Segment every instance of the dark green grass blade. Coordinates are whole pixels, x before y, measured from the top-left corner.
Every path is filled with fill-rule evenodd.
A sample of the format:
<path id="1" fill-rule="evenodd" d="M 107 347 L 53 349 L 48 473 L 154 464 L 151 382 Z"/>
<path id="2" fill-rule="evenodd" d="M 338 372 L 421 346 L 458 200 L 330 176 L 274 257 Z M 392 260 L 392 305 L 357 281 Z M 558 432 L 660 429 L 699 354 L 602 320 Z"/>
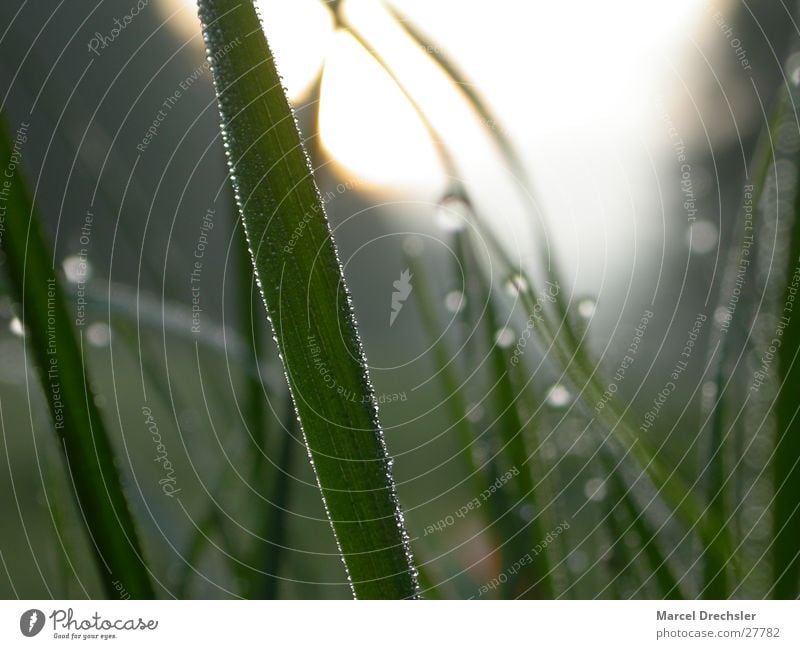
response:
<path id="1" fill-rule="evenodd" d="M 615 509 L 623 511 L 609 513 L 613 517 L 615 513 L 622 514 L 630 521 L 629 527 L 636 535 L 649 570 L 655 580 L 660 596 L 669 599 L 686 599 L 686 595 L 668 560 L 661 550 L 656 532 L 637 503 L 633 500 L 633 496 L 619 472 L 619 468 L 614 466 L 614 461 L 609 454 L 604 454 L 605 464 L 608 470 L 609 498 Z M 614 539 L 622 554 L 628 554 L 624 539 L 618 536 Z M 629 558 L 625 563 L 625 568 L 630 567 L 634 560 Z"/>
<path id="2" fill-rule="evenodd" d="M 800 325 L 800 219 L 800 189 L 795 191 L 787 264 L 781 279 L 786 283 L 779 308 L 776 338 L 781 337 L 778 353 L 778 378 L 779 391 L 775 407 L 776 433 L 773 473 L 775 493 L 773 516 L 773 544 L 774 597 L 781 599 L 796 599 L 800 594 L 800 418 L 797 414 L 800 410 Z M 790 120 L 791 128 L 798 129 L 794 111 Z M 795 162 L 800 161 L 800 156 L 794 155 Z M 796 99 L 800 94 L 795 92 L 792 96 Z"/>
<path id="3" fill-rule="evenodd" d="M 72 319 L 51 262 L 52 254 L 46 243 L 19 167 L 8 166 L 14 152 L 4 122 L 0 119 L 0 161 L 11 177 L 5 176 L 0 187 L 4 192 L 0 207 L 5 207 L 2 247 L 7 259 L 7 267 L 16 296 L 21 304 L 21 315 L 26 328 L 29 347 L 35 361 L 57 434 L 64 450 L 76 497 L 92 542 L 106 596 L 117 598 L 116 581 L 134 598 L 153 598 L 154 594 L 133 520 L 124 495 L 110 440 L 89 388 L 82 350 L 72 327 Z"/>
<path id="4" fill-rule="evenodd" d="M 365 598 L 415 598 L 418 587 L 372 389 L 336 250 L 291 110 L 252 2 L 233 0 L 199 0 L 200 15 L 211 60 L 231 174 L 256 273 L 284 365 L 291 392 L 319 484 L 356 597 Z"/>
<path id="5" fill-rule="evenodd" d="M 513 547 L 522 546 L 522 551 L 516 554 L 523 557 L 530 545 L 545 537 L 547 531 L 544 527 L 542 513 L 545 508 L 535 487 L 529 453 L 523 436 L 525 429 L 519 411 L 518 395 L 511 377 L 512 368 L 509 355 L 496 340 L 496 335 L 503 325 L 498 313 L 495 296 L 474 259 L 466 230 L 458 231 L 456 250 L 467 278 L 477 285 L 481 301 L 486 306 L 484 330 L 488 352 L 489 383 L 492 387 L 492 396 L 495 403 L 495 426 L 503 452 L 511 466 L 519 469 L 519 475 L 516 479 L 518 496 L 532 503 L 535 511 L 535 517 L 526 531 L 517 526 L 512 532 L 514 540 Z M 514 577 L 516 592 L 531 593 L 538 597 L 550 599 L 554 594 L 547 551 L 535 555 L 529 569 L 525 568 Z M 510 514 L 509 520 L 518 520 Z"/>
<path id="6" fill-rule="evenodd" d="M 293 481 L 291 467 L 297 444 L 297 421 L 292 408 L 291 400 L 287 398 L 287 412 L 283 428 L 280 432 L 280 446 L 269 497 L 272 502 L 264 518 L 264 531 L 262 535 L 268 542 L 265 553 L 262 547 L 261 576 L 257 589 L 251 594 L 254 598 L 273 599 L 277 597 L 281 581 L 279 575 L 288 528 L 287 516 Z"/>
<path id="7" fill-rule="evenodd" d="M 476 436 L 473 426 L 467 417 L 468 405 L 463 395 L 458 376 L 446 350 L 443 340 L 439 340 L 432 349 L 435 366 L 441 381 L 445 399 L 443 406 L 448 409 L 451 423 L 455 431 L 460 449 L 459 453 L 473 492 L 479 494 L 493 482 L 485 467 L 479 467 L 475 455 L 474 446 L 476 442 Z M 437 317 L 435 304 L 428 290 L 431 285 L 428 275 L 423 265 L 414 257 L 406 255 L 405 260 L 415 280 L 415 291 L 423 327 L 429 340 L 435 341 L 440 337 L 442 329 Z"/>

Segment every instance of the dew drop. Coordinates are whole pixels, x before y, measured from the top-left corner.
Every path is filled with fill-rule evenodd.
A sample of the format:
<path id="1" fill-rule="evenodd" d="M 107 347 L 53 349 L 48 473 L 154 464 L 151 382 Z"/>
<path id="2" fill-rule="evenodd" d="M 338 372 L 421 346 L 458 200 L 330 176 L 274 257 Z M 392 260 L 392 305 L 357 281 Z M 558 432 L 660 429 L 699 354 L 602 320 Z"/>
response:
<path id="1" fill-rule="evenodd" d="M 509 295 L 513 297 L 517 297 L 522 293 L 528 292 L 529 288 L 527 280 L 520 274 L 516 274 L 507 280 L 506 285 L 506 289 Z"/>
<path id="2" fill-rule="evenodd" d="M 91 276 L 92 270 L 89 261 L 84 257 L 76 255 L 69 255 L 62 262 L 62 267 L 67 281 L 74 284 L 87 281 Z"/>
<path id="3" fill-rule="evenodd" d="M 111 331 L 109 327 L 105 322 L 99 321 L 97 322 L 91 323 L 87 329 L 87 338 L 90 344 L 97 347 L 104 347 L 109 344 Z"/>
<path id="4" fill-rule="evenodd" d="M 467 415 L 467 419 L 473 423 L 478 422 L 482 419 L 484 412 L 483 407 L 479 404 L 472 404 L 468 409 Z"/>
<path id="5" fill-rule="evenodd" d="M 496 332 L 495 337 L 495 341 L 498 346 L 504 349 L 510 348 L 515 339 L 515 334 L 514 330 L 508 327 L 504 327 Z"/>
<path id="6" fill-rule="evenodd" d="M 466 303 L 466 298 L 462 292 L 457 290 L 455 290 L 448 293 L 445 298 L 445 306 L 448 311 L 452 313 L 458 313 L 463 309 Z"/>
<path id="7" fill-rule="evenodd" d="M 718 307 L 714 313 L 714 318 L 718 325 L 723 325 L 731 321 L 731 313 L 729 309 L 725 307 Z"/>
<path id="8" fill-rule="evenodd" d="M 571 396 L 567 388 L 560 384 L 555 384 L 549 389 L 546 399 L 548 404 L 554 407 L 564 407 L 569 403 Z"/>
<path id="9" fill-rule="evenodd" d="M 584 493 L 587 499 L 596 502 L 602 501 L 605 497 L 607 492 L 605 481 L 599 478 L 594 478 L 587 481 L 584 486 Z"/>
<path id="10" fill-rule="evenodd" d="M 422 239 L 415 235 L 412 235 L 405 237 L 402 244 L 403 250 L 406 254 L 413 257 L 417 257 L 422 254 L 424 247 Z"/>
<path id="11" fill-rule="evenodd" d="M 520 518 L 524 521 L 528 522 L 532 521 L 535 517 L 536 511 L 532 505 L 528 504 L 523 504 L 519 511 Z"/>
<path id="12" fill-rule="evenodd" d="M 691 225 L 687 230 L 686 237 L 691 253 L 702 254 L 706 254 L 714 250 L 717 244 L 718 238 L 718 231 L 716 225 L 708 221 L 700 220 Z"/>
<path id="13" fill-rule="evenodd" d="M 577 309 L 580 316 L 585 319 L 591 319 L 595 313 L 596 307 L 596 303 L 593 299 L 589 298 L 584 298 L 579 301 Z"/>
<path id="14" fill-rule="evenodd" d="M 585 553 L 578 550 L 573 550 L 567 558 L 568 567 L 575 573 L 581 573 L 586 568 L 588 561 Z"/>
<path id="15" fill-rule="evenodd" d="M 9 331 L 16 336 L 20 337 L 24 337 L 25 333 L 23 324 L 19 318 L 15 316 L 10 320 L 9 325 Z"/>
<path id="16" fill-rule="evenodd" d="M 788 72 L 788 75 L 792 83 L 796 86 L 800 86 L 800 53 L 793 53 L 787 61 L 786 68 Z"/>
<path id="17" fill-rule="evenodd" d="M 436 225 L 443 230 L 447 232 L 456 232 L 465 229 L 468 221 L 469 207 L 464 200 L 457 196 L 452 195 L 448 195 L 441 200 L 437 207 L 435 219 Z"/>

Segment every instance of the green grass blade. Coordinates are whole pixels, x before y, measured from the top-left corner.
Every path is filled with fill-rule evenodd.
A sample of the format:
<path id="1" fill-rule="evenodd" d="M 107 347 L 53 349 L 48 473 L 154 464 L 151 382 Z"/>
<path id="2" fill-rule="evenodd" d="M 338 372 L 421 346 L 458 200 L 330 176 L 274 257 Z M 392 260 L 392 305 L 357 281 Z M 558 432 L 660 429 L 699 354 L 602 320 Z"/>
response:
<path id="1" fill-rule="evenodd" d="M 477 90 L 475 85 L 466 76 L 462 71 L 444 52 L 441 48 L 389 3 L 383 5 L 409 37 L 428 55 L 457 88 L 478 116 L 482 124 L 490 135 L 511 169 L 518 178 L 524 181 L 527 177 L 525 167 L 508 137 L 489 106 Z"/>
<path id="2" fill-rule="evenodd" d="M 268 546 L 266 553 L 262 553 L 261 570 L 262 574 L 257 588 L 252 593 L 253 597 L 263 599 L 276 599 L 281 581 L 278 576 L 284 551 L 288 529 L 287 515 L 293 482 L 291 467 L 297 442 L 297 420 L 294 414 L 291 402 L 288 398 L 286 419 L 280 434 L 280 445 L 277 464 L 273 476 L 273 482 L 269 496 L 271 501 L 268 512 L 264 518 L 264 530 L 262 536 L 267 540 Z"/>
<path id="3" fill-rule="evenodd" d="M 549 504 L 542 502 L 539 491 L 535 486 L 533 476 L 533 464 L 523 436 L 526 429 L 519 412 L 518 396 L 511 374 L 514 370 L 510 361 L 510 355 L 496 340 L 497 332 L 501 330 L 503 323 L 499 316 L 494 296 L 481 270 L 473 259 L 466 229 L 456 233 L 457 241 L 455 248 L 466 277 L 475 281 L 481 301 L 486 307 L 484 329 L 488 354 L 491 389 L 491 394 L 495 402 L 495 426 L 503 452 L 512 467 L 516 467 L 520 473 L 516 479 L 519 496 L 533 505 L 536 513 L 528 531 L 514 529 L 512 533 L 517 545 L 523 544 L 522 556 L 530 546 L 530 541 L 536 542 L 547 534 L 542 513 Z M 548 553 L 542 552 L 535 555 L 529 571 L 526 566 L 514 578 L 516 592 L 531 593 L 539 598 L 552 599 L 554 592 Z"/>
<path id="4" fill-rule="evenodd" d="M 800 492 L 800 428 L 798 421 L 800 385 L 800 316 L 796 300 L 800 289 L 800 191 L 797 187 L 797 171 L 790 186 L 794 194 L 794 207 L 790 219 L 789 249 L 783 274 L 775 280 L 785 282 L 776 319 L 775 340 L 782 338 L 778 344 L 778 368 L 777 377 L 779 388 L 775 410 L 776 435 L 772 469 L 775 493 L 773 516 L 773 558 L 774 584 L 773 597 L 781 599 L 795 599 L 800 597 L 800 504 L 797 499 Z M 796 89 L 792 91 L 792 109 L 787 120 L 788 128 L 797 131 L 797 102 L 799 94 Z M 794 170 L 800 157 L 796 153 L 792 156 L 781 156 L 794 162 Z"/>
<path id="5" fill-rule="evenodd" d="M 0 160 L 6 170 L 0 204 L 5 209 L 2 248 L 7 258 L 7 267 L 16 296 L 21 304 L 21 317 L 27 329 L 28 344 L 37 367 L 56 431 L 64 450 L 76 497 L 91 539 L 106 597 L 117 598 L 117 582 L 134 598 L 154 598 L 154 593 L 133 520 L 122 488 L 120 472 L 115 463 L 112 446 L 89 387 L 82 349 L 72 327 L 72 318 L 51 262 L 52 255 L 40 230 L 39 219 L 28 193 L 20 168 L 11 164 L 12 154 L 17 162 L 20 154 L 18 143 L 24 142 L 18 134 L 13 144 L 7 134 L 5 122 L 0 119 Z"/>
<path id="6" fill-rule="evenodd" d="M 663 553 L 659 544 L 657 532 L 646 518 L 646 514 L 635 501 L 610 453 L 603 453 L 603 459 L 608 471 L 609 499 L 615 510 L 621 509 L 630 523 L 628 528 L 637 535 L 642 552 L 662 597 L 669 599 L 688 599 L 667 558 Z M 626 553 L 625 540 L 618 534 L 614 540 L 622 553 Z M 635 559 L 629 559 L 624 563 L 627 569 Z M 612 518 L 617 511 L 609 514 Z"/>
<path id="7" fill-rule="evenodd" d="M 216 87 L 231 175 L 257 278 L 279 348 L 295 406 L 330 519 L 356 598 L 414 598 L 418 593 L 417 581 L 372 389 L 337 253 L 291 110 L 253 4 L 236 0 L 199 0 L 200 14 Z"/>

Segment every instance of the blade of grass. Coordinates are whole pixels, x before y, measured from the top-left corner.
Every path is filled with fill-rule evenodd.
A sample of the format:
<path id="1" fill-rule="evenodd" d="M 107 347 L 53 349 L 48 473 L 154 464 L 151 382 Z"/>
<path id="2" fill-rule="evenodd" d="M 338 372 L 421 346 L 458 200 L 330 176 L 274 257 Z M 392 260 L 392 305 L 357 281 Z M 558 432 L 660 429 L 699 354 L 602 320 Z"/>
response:
<path id="1" fill-rule="evenodd" d="M 291 469 L 296 443 L 297 427 L 291 400 L 287 397 L 286 417 L 280 434 L 281 438 L 277 464 L 273 473 L 273 483 L 270 492 L 271 503 L 268 511 L 264 517 L 264 529 L 261 536 L 268 541 L 269 546 L 260 563 L 263 574 L 251 596 L 262 599 L 277 599 L 280 583 L 279 572 L 288 530 L 287 514 L 293 483 Z"/>
<path id="2" fill-rule="evenodd" d="M 788 256 L 781 280 L 785 282 L 776 330 L 776 338 L 782 337 L 778 350 L 778 380 L 779 390 L 775 407 L 776 436 L 772 467 L 775 495 L 773 514 L 773 557 L 774 585 L 773 596 L 780 599 L 797 599 L 800 595 L 800 503 L 797 498 L 800 493 L 800 437 L 797 420 L 799 410 L 798 397 L 800 389 L 800 316 L 797 312 L 796 298 L 800 287 L 800 192 L 797 188 L 797 163 L 800 158 L 796 153 L 793 157 L 785 156 L 795 163 L 795 177 L 790 184 L 795 196 L 791 213 Z M 798 129 L 797 99 L 800 95 L 795 89 L 792 94 L 794 107 L 787 121 L 793 132 Z"/>
<path id="3" fill-rule="evenodd" d="M 648 565 L 650 574 L 654 577 L 661 596 L 668 599 L 688 599 L 666 556 L 662 553 L 658 540 L 657 533 L 650 524 L 645 513 L 634 500 L 631 491 L 619 473 L 620 469 L 609 454 L 603 454 L 603 460 L 608 471 L 609 499 L 616 513 L 621 507 L 630 523 L 627 528 L 633 531 L 639 539 L 641 550 Z M 621 553 L 628 554 L 623 536 L 617 535 L 615 539 L 616 545 L 621 547 Z M 632 566 L 636 557 L 628 559 L 624 568 Z M 615 516 L 612 511 L 609 516 Z"/>
<path id="4" fill-rule="evenodd" d="M 518 491 L 521 498 L 531 503 L 535 511 L 530 530 L 527 534 L 518 529 L 514 530 L 512 536 L 522 548 L 518 556 L 524 556 L 530 546 L 529 541 L 544 538 L 547 532 L 543 525 L 542 513 L 544 509 L 533 481 L 532 466 L 523 435 L 525 429 L 519 411 L 518 396 L 511 378 L 510 356 L 498 343 L 496 336 L 503 326 L 499 317 L 494 297 L 488 283 L 472 259 L 467 230 L 457 231 L 455 249 L 466 277 L 474 278 L 480 298 L 486 307 L 486 316 L 483 328 L 486 336 L 485 344 L 488 348 L 491 392 L 495 402 L 496 419 L 495 426 L 503 452 L 508 458 L 510 465 L 519 469 Z M 539 598 L 553 599 L 554 593 L 547 551 L 536 554 L 530 565 L 532 575 L 527 573 L 527 566 L 514 577 L 519 592 L 530 592 Z"/>
<path id="5" fill-rule="evenodd" d="M 708 345 L 709 350 L 718 348 L 719 352 L 712 361 L 711 370 L 714 376 L 716 397 L 706 411 L 710 441 L 707 460 L 705 465 L 708 476 L 707 488 L 709 508 L 714 511 L 718 523 L 725 526 L 720 530 L 721 538 L 729 533 L 725 519 L 729 501 L 739 502 L 744 488 L 741 484 L 734 494 L 729 495 L 731 476 L 727 476 L 725 466 L 727 438 L 733 435 L 737 445 L 743 442 L 741 435 L 737 435 L 732 431 L 725 432 L 725 417 L 728 403 L 738 401 L 732 393 L 737 387 L 731 380 L 731 375 L 726 373 L 726 364 L 733 360 L 734 367 L 738 366 L 749 343 L 745 342 L 737 358 L 733 358 L 732 335 L 723 328 L 723 322 L 714 317 L 712 324 L 712 335 Z M 747 175 L 753 186 L 752 206 L 760 205 L 774 152 L 772 145 L 773 135 L 783 119 L 788 106 L 788 94 L 784 92 L 780 96 L 766 126 L 760 134 Z M 729 587 L 728 566 L 720 561 L 719 552 L 709 552 L 704 554 L 704 596 L 711 599 L 720 599 L 726 596 Z M 737 285 L 742 256 L 742 246 L 731 246 L 721 284 L 717 311 L 728 309 L 727 298 L 736 290 L 742 292 Z M 743 207 L 736 221 L 736 232 L 731 241 L 744 243 L 748 238 L 748 222 Z M 739 532 L 742 507 L 735 507 L 733 515 L 736 527 Z M 741 450 L 733 453 L 733 457 L 741 457 Z M 739 305 L 739 318 L 744 306 Z M 735 563 L 734 568 L 740 568 L 740 563 Z"/>
<path id="6" fill-rule="evenodd" d="M 199 11 L 216 88 L 229 167 L 258 282 L 277 341 L 291 393 L 319 486 L 356 598 L 416 598 L 418 586 L 372 388 L 338 256 L 294 118 L 252 2 L 233 0 L 199 0 Z"/>
<path id="7" fill-rule="evenodd" d="M 437 317 L 435 305 L 427 287 L 431 285 L 424 266 L 413 256 L 405 256 L 405 262 L 415 280 L 415 290 L 423 327 L 429 340 L 436 341 L 432 349 L 436 370 L 440 378 L 445 397 L 444 406 L 448 409 L 451 423 L 456 433 L 464 470 L 467 475 L 474 493 L 479 494 L 493 481 L 485 467 L 479 467 L 474 449 L 477 438 L 472 425 L 467 416 L 469 409 L 462 393 L 462 387 L 443 341 L 439 340 L 442 329 Z"/>
<path id="8" fill-rule="evenodd" d="M 72 328 L 72 319 L 60 284 L 50 261 L 52 257 L 40 228 L 38 215 L 33 205 L 19 167 L 12 159 L 18 162 L 20 136 L 11 143 L 4 120 L 0 118 L 0 158 L 6 170 L 2 190 L 5 214 L 2 244 L 12 285 L 22 309 L 21 318 L 26 327 L 29 346 L 34 358 L 56 431 L 63 446 L 76 497 L 92 543 L 101 580 L 108 598 L 117 598 L 117 582 L 134 598 L 153 599 L 154 593 L 132 516 L 123 491 L 121 473 L 116 464 L 111 443 L 89 386 L 82 348 Z"/>

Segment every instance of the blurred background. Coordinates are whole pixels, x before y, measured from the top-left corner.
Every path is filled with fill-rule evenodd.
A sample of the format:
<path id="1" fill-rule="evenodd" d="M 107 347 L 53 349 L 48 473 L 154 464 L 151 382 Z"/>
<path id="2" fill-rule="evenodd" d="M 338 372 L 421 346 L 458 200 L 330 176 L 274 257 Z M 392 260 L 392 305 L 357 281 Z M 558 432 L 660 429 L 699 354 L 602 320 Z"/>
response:
<path id="1" fill-rule="evenodd" d="M 491 327 L 497 344 L 512 350 L 526 327 L 514 286 L 505 286 L 478 231 L 493 288 L 503 305 L 501 326 L 485 322 L 485 307 L 470 296 L 477 280 L 458 265 L 453 234 L 471 228 L 462 205 L 447 196 L 454 174 L 511 258 L 534 273 L 543 256 L 557 260 L 564 284 L 559 288 L 601 371 L 613 377 L 646 317 L 646 330 L 614 398 L 645 414 L 677 361 L 699 313 L 712 319 L 750 160 L 780 83 L 792 25 L 771 3 L 689 0 L 666 2 L 498 2 L 394 0 L 391 6 L 436 44 L 426 52 L 378 1 L 259 0 L 260 14 L 313 164 L 349 284 L 413 545 L 427 582 L 444 597 L 519 596 L 484 587 L 513 563 L 507 520 L 529 522 L 537 512 L 511 496 L 476 515 L 455 516 L 474 496 L 456 429 L 468 421 L 478 464 L 494 457 L 496 427 L 487 355 L 469 343 Z M 132 0 L 107 0 L 94 5 L 26 0 L 0 6 L 0 74 L 3 110 L 10 124 L 30 123 L 24 166 L 76 313 L 94 381 L 95 399 L 105 416 L 154 573 L 165 596 L 339 598 L 351 595 L 302 441 L 289 422 L 283 375 L 247 267 L 226 174 L 217 107 L 196 9 L 190 0 L 149 0 L 131 17 Z M 0 596 L 26 598 L 102 596 L 32 361 L 25 355 L 25 332 L 6 287 L 0 297 L 0 405 L 2 416 Z M 612 495 L 596 453 L 607 432 L 594 421 L 594 404 L 581 404 L 546 348 L 531 348 L 523 355 L 525 402 L 536 406 L 540 457 L 552 475 L 554 520 L 571 526 L 557 539 L 562 559 L 554 569 L 557 597 L 658 597 L 655 583 L 640 564 L 619 568 L 618 541 L 636 551 L 642 544 L 605 522 Z M 711 396 L 705 361 L 712 328 L 706 325 L 670 400 L 656 418 L 651 434 L 669 436 L 666 452 L 690 477 L 703 467 L 703 444 L 691 446 L 702 430 L 703 399 Z M 691 593 L 697 593 L 698 549 L 640 481 L 636 495 L 670 551 L 670 561 Z M 440 52 L 456 63 L 495 116 L 490 124 L 472 109 L 461 88 L 433 62 Z M 754 489 L 740 511 L 743 527 L 750 521 L 755 567 L 769 529 L 753 524 L 769 495 Z M 422 270 L 392 322 L 394 284 L 411 264 Z M 764 571 L 750 570 L 733 595 L 762 596 Z M 522 164 L 516 167 L 499 151 L 493 133 L 513 143 Z M 266 405 L 256 419 L 249 417 L 254 383 Z M 457 380 L 457 397 L 442 379 L 441 356 Z M 142 408 L 150 408 L 162 442 L 159 450 Z M 174 495 L 163 490 L 167 453 Z M 441 145 L 451 152 L 455 168 L 442 167 Z M 198 258 L 203 268 L 193 283 L 191 273 Z M 752 471 L 763 459 L 754 449 Z"/>

